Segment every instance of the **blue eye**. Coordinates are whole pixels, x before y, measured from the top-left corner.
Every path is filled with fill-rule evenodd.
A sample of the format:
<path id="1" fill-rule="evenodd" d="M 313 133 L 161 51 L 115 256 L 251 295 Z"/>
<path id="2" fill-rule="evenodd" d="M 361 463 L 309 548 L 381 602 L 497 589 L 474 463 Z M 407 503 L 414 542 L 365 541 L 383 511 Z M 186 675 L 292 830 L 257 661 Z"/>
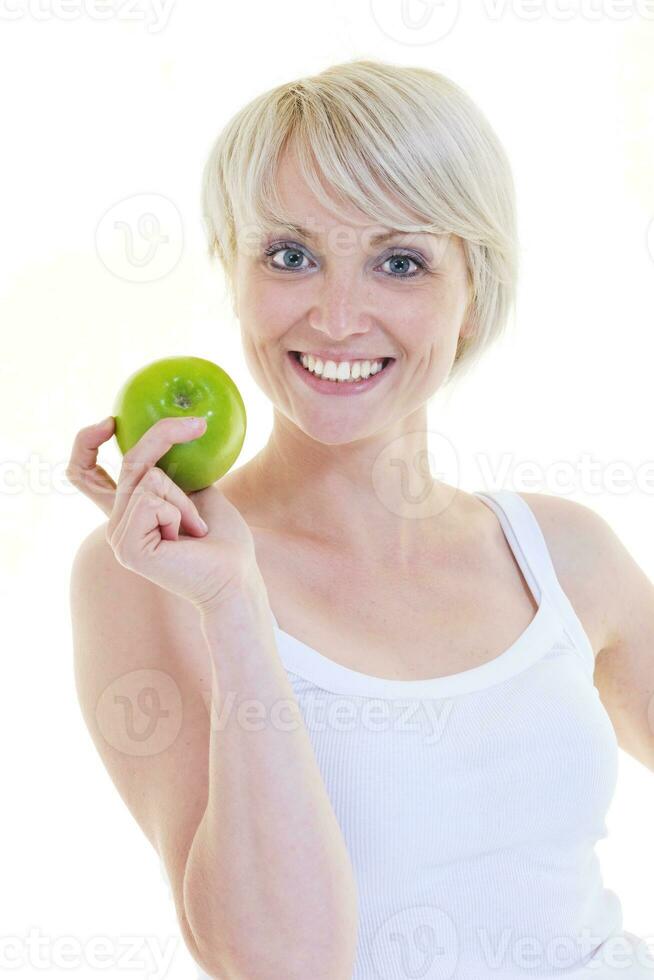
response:
<path id="1" fill-rule="evenodd" d="M 265 249 L 265 255 L 271 257 L 270 265 L 276 269 L 285 272 L 292 272 L 297 269 L 304 270 L 308 266 L 302 266 L 302 259 L 308 257 L 302 248 L 292 243 L 280 242 L 272 245 Z M 393 261 L 413 263 L 416 267 L 415 271 L 405 272 L 388 271 L 389 276 L 398 279 L 404 279 L 411 278 L 419 274 L 419 270 L 424 270 L 427 266 L 418 256 L 402 251 L 397 251 L 389 254 L 382 264 Z M 280 253 L 288 253 L 283 259 L 284 265 L 280 265 L 272 260 Z"/>
<path id="2" fill-rule="evenodd" d="M 424 270 L 425 266 L 418 258 L 403 252 L 397 252 L 399 253 L 394 253 L 384 261 L 384 265 L 388 262 L 399 260 L 403 262 L 411 262 L 419 268 Z M 396 278 L 409 278 L 418 274 L 417 270 L 403 275 L 393 272 L 389 273 Z"/>
<path id="3" fill-rule="evenodd" d="M 307 258 L 306 254 L 299 248 L 289 244 L 279 243 L 265 250 L 265 255 L 274 256 L 280 252 L 290 253 L 290 263 L 285 266 L 285 270 L 291 271 L 296 268 L 299 268 L 298 259 L 302 257 Z M 283 268 L 274 262 L 270 263 L 276 268 Z"/>

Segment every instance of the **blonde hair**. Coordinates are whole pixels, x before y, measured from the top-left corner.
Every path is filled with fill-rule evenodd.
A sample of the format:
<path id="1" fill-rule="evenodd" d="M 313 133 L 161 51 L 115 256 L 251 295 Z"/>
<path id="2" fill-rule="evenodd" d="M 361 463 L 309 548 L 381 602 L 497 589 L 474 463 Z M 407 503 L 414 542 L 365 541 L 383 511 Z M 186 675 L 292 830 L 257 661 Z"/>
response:
<path id="1" fill-rule="evenodd" d="M 394 65 L 370 60 L 355 60 L 326 68 L 318 74 L 279 85 L 253 99 L 230 119 L 212 146 L 203 174 L 201 203 L 211 256 L 217 256 L 223 267 L 233 303 L 235 266 L 241 227 L 262 228 L 289 221 L 277 194 L 275 178 L 280 158 L 293 141 L 302 176 L 321 202 L 338 213 L 338 200 L 357 207 L 374 221 L 406 231 L 458 236 L 462 241 L 468 270 L 472 330 L 460 339 L 448 381 L 466 371 L 502 332 L 516 299 L 518 256 L 514 184 L 507 156 L 494 130 L 471 98 L 451 80 L 426 68 Z"/>

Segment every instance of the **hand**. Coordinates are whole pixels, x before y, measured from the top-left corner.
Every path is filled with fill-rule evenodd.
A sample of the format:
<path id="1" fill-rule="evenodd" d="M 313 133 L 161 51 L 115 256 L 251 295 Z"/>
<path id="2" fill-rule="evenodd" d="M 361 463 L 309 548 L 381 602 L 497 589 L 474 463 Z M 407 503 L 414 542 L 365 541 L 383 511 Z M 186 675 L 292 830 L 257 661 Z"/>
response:
<path id="1" fill-rule="evenodd" d="M 71 483 L 97 504 L 109 518 L 106 528 L 106 536 L 120 564 L 194 604 L 201 613 L 211 611 L 229 595 L 239 590 L 253 577 L 260 577 L 251 531 L 239 512 L 214 485 L 186 495 L 155 463 L 174 445 L 199 437 L 207 424 L 203 419 L 195 428 L 188 419 L 169 417 L 158 420 L 124 456 L 117 486 L 105 470 L 97 464 L 98 448 L 114 434 L 114 418 L 110 417 L 104 421 L 81 429 L 76 436 L 66 474 Z"/>

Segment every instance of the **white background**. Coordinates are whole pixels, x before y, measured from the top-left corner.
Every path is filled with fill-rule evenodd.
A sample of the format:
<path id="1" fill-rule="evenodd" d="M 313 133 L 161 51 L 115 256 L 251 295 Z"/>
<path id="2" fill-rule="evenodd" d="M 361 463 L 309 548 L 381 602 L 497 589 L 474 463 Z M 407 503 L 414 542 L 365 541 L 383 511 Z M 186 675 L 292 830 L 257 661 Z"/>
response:
<path id="1" fill-rule="evenodd" d="M 3 781 L 0 934 L 16 937 L 26 965 L 8 976 L 193 977 L 156 857 L 112 785 L 84 727 L 74 692 L 68 595 L 69 568 L 78 543 L 104 516 L 65 481 L 64 471 L 75 431 L 112 413 L 114 395 L 127 374 L 157 357 L 187 353 L 214 359 L 236 379 L 248 409 L 248 433 L 238 466 L 260 449 L 270 429 L 271 408 L 248 374 L 219 268 L 207 262 L 199 204 L 201 170 L 212 141 L 233 112 L 264 89 L 340 61 L 362 57 L 430 67 L 461 83 L 489 117 L 512 161 L 518 192 L 522 269 L 517 325 L 462 386 L 430 403 L 430 430 L 457 445 L 460 484 L 467 490 L 506 487 L 567 495 L 604 514 L 648 575 L 654 579 L 654 525 L 651 388 L 654 245 L 654 3 L 599 0 L 580 2 L 469 3 L 461 10 L 444 0 L 423 28 L 401 19 L 401 0 L 375 2 L 202 4 L 199 0 L 166 0 L 165 7 L 86 0 L 0 0 L 0 79 L 2 91 L 0 318 L 4 339 L 0 363 L 2 400 L 1 588 L 5 637 L 0 707 Z M 622 898 L 626 929 L 654 939 L 654 774 L 621 752 L 619 785 L 609 816 L 609 838 L 598 845 L 606 884 Z M 106 969 L 73 971 L 56 952 L 55 941 L 67 936 L 84 945 L 100 934 L 111 938 Z M 127 936 L 178 949 L 168 973 L 157 973 L 142 947 L 120 967 Z M 133 217 L 152 206 L 167 237 L 151 264 Z M 132 223 L 132 260 L 125 255 L 125 238 L 107 233 L 115 219 Z M 23 943 L 30 927 L 43 939 L 41 971 Z M 101 459 L 116 476 L 120 458 L 113 442 Z M 110 208 L 134 195 L 157 195 L 144 201 Z M 589 477 L 581 466 L 584 455 L 597 465 Z M 416 19 L 427 10 L 420 0 L 412 0 Z"/>

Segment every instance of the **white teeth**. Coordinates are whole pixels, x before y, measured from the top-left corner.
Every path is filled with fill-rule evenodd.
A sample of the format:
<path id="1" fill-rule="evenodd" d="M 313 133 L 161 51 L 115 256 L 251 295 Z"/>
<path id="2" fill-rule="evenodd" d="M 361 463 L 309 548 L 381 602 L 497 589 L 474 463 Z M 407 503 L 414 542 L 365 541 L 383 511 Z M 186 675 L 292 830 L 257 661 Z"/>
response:
<path id="1" fill-rule="evenodd" d="M 301 353 L 299 358 L 303 366 L 315 375 L 331 381 L 346 382 L 355 381 L 359 378 L 364 379 L 374 375 L 383 369 L 383 360 L 371 361 L 367 360 L 350 362 L 345 361 L 337 363 L 332 360 L 327 360 L 324 364 L 320 358 L 316 358 L 311 354 Z"/>

